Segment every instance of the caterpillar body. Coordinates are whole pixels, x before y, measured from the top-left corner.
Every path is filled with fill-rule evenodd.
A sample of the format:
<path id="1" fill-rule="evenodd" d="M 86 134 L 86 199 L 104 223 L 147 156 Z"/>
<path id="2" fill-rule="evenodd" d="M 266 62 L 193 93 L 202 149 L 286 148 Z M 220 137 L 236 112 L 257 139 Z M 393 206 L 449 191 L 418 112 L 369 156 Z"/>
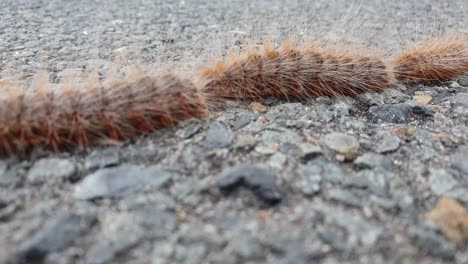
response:
<path id="1" fill-rule="evenodd" d="M 288 100 L 320 96 L 352 96 L 366 92 L 378 92 L 397 82 L 406 83 L 454 79 L 468 72 L 468 42 L 465 37 L 449 35 L 420 42 L 388 57 L 349 47 L 313 43 L 302 46 L 288 40 L 276 49 L 271 43 L 266 43 L 260 50 L 251 50 L 239 55 L 231 55 L 226 59 L 204 69 L 198 81 L 182 79 L 172 74 L 151 76 L 147 75 L 105 85 L 98 81 L 88 82 L 84 89 L 54 89 L 35 84 L 34 79 L 39 79 L 44 85 L 44 73 L 34 75 L 31 89 L 2 89 L 0 96 L 0 151 L 11 155 L 26 152 L 38 146 L 44 146 L 57 151 L 69 146 L 87 147 L 97 145 L 106 139 L 121 140 L 132 138 L 136 135 L 171 125 L 190 117 L 201 118 L 214 102 L 221 102 L 226 99 L 243 100 L 262 100 L 269 96 Z"/>

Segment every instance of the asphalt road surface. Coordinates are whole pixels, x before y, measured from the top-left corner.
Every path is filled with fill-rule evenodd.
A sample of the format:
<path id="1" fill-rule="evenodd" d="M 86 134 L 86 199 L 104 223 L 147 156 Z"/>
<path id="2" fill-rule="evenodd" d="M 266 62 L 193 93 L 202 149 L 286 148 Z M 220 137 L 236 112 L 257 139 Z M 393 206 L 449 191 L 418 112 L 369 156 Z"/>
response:
<path id="1" fill-rule="evenodd" d="M 201 120 L 191 120 L 121 144 L 80 151 L 60 152 L 36 151 L 28 159 L 6 158 L 0 159 L 0 263 L 298 263 L 468 263 L 467 237 L 468 229 L 468 80 L 466 76 L 456 80 L 436 84 L 396 86 L 380 94 L 367 94 L 354 98 L 315 98 L 300 102 L 268 100 L 259 105 L 242 102 L 229 102 Z M 0 78 L 24 75 L 45 68 L 51 73 L 51 83 L 58 83 L 68 71 L 80 72 L 92 61 L 104 77 L 114 61 L 123 64 L 140 63 L 155 70 L 170 70 L 194 77 L 201 65 L 231 49 L 237 50 L 270 39 L 276 42 L 289 35 L 305 41 L 310 37 L 354 43 L 390 53 L 415 40 L 446 31 L 468 35 L 468 1 L 409 0 L 401 1 L 327 1 L 91 1 L 40 0 L 4 1 L 0 2 Z"/>

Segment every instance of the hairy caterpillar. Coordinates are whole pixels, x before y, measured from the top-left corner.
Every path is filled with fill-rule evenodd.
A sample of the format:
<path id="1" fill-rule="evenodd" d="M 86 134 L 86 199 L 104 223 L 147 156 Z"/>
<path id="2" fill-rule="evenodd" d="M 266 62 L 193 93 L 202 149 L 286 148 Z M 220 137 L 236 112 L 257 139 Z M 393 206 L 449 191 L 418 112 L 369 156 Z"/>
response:
<path id="1" fill-rule="evenodd" d="M 261 51 L 249 51 L 239 56 L 231 55 L 224 61 L 219 62 L 203 71 L 202 76 L 206 81 L 205 88 L 208 94 L 211 94 L 218 98 L 245 99 L 261 99 L 267 96 L 272 96 L 278 98 L 303 98 L 313 96 L 322 96 L 355 95 L 359 93 L 383 90 L 391 82 L 391 76 L 382 57 L 376 54 L 368 55 L 364 51 L 353 49 L 346 49 L 337 45 L 313 44 L 302 47 L 286 41 L 281 47 L 273 48 L 271 43 L 265 43 Z"/>
<path id="2" fill-rule="evenodd" d="M 436 80 L 448 80 L 453 79 L 468 72 L 468 39 L 462 36 L 450 35 L 438 37 L 415 43 L 410 47 L 399 52 L 394 56 L 391 63 L 394 74 L 397 81 L 406 83 L 409 82 L 416 82 Z"/>
<path id="3" fill-rule="evenodd" d="M 260 51 L 248 51 L 239 55 L 230 55 L 223 61 L 217 62 L 214 66 L 205 68 L 202 75 L 206 83 L 205 88 L 208 93 L 219 99 L 262 99 L 268 96 L 280 98 L 306 98 L 312 96 L 331 96 L 346 95 L 351 96 L 366 92 L 377 92 L 383 90 L 391 83 L 421 82 L 435 80 L 451 80 L 468 72 L 468 42 L 466 38 L 452 35 L 442 36 L 419 42 L 389 57 L 367 52 L 360 49 L 342 47 L 337 45 L 318 44 L 314 43 L 304 47 L 294 45 L 290 42 L 286 42 L 278 48 L 274 48 L 267 42 Z"/>
<path id="4" fill-rule="evenodd" d="M 128 82 L 115 82 L 108 86 L 97 83 L 90 85 L 84 89 L 61 89 L 53 90 L 48 87 L 33 87 L 39 85 L 33 79 L 32 88 L 25 91 L 16 89 L 3 89 L 0 99 L 0 150 L 9 154 L 27 151 L 36 146 L 44 146 L 57 150 L 63 147 L 77 145 L 83 147 L 97 144 L 104 139 L 120 140 L 130 138 L 139 133 L 149 131 L 170 125 L 178 121 L 191 117 L 199 117 L 204 113 L 206 104 L 200 90 L 190 81 L 180 79 L 173 75 L 168 74 L 157 77 L 143 76 Z M 39 73 L 36 77 L 45 85 L 44 78 Z"/>
<path id="5" fill-rule="evenodd" d="M 307 98 L 313 96 L 352 96 L 360 93 L 381 91 L 393 82 L 411 82 L 454 79 L 468 71 L 468 43 L 465 38 L 451 35 L 427 40 L 387 57 L 351 47 L 314 42 L 302 46 L 288 40 L 276 49 L 271 43 L 265 43 L 260 50 L 250 50 L 240 55 L 231 55 L 225 60 L 203 70 L 199 82 L 181 79 L 174 75 L 168 74 L 157 77 L 147 75 L 102 85 L 96 77 L 90 81 L 84 89 L 73 89 L 65 88 L 54 90 L 47 86 L 48 77 L 42 73 L 35 74 L 31 88 L 23 91 L 15 87 L 2 89 L 0 96 L 0 151 L 13 155 L 18 152 L 25 152 L 37 146 L 44 146 L 56 150 L 69 146 L 85 147 L 98 144 L 104 139 L 118 140 L 131 138 L 138 134 L 167 126 L 190 117 L 202 117 L 211 102 L 218 102 L 227 99 L 250 99 L 261 100 L 267 97 L 274 97 L 282 99 Z M 8 83 L 13 78 L 0 83 Z"/>

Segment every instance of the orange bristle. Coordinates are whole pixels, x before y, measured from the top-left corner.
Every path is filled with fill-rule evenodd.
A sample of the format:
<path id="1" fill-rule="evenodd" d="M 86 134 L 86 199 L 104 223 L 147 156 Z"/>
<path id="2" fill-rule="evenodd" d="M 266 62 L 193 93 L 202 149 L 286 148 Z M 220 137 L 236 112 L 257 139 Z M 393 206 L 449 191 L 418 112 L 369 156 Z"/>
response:
<path id="1" fill-rule="evenodd" d="M 68 146 L 74 146 L 85 147 L 98 144 L 104 139 L 121 140 L 130 138 L 138 134 L 170 125 L 187 118 L 203 116 L 206 104 L 201 92 L 192 82 L 180 79 L 173 75 L 168 74 L 160 77 L 142 77 L 136 81 L 115 83 L 111 86 L 104 86 L 97 84 L 98 89 L 66 89 L 34 91 L 30 89 L 17 95 L 16 93 L 6 94 L 0 99 L 0 122 L 2 126 L 0 133 L 0 151 L 11 155 L 28 151 L 35 147 L 44 146 L 56 151 Z"/>
<path id="2" fill-rule="evenodd" d="M 468 72 L 468 39 L 464 37 L 452 35 L 439 37 L 416 43 L 411 47 L 400 52 L 393 58 L 392 65 L 395 77 L 398 81 L 406 83 L 411 82 L 415 82 L 439 80 L 449 80 L 454 79 Z"/>
<path id="3" fill-rule="evenodd" d="M 307 98 L 311 96 L 323 96 L 354 95 L 365 92 L 382 90 L 390 83 L 391 79 L 383 60 L 379 55 L 367 55 L 359 51 L 349 52 L 338 46 L 316 45 L 308 47 L 301 47 L 291 41 L 286 41 L 280 48 L 274 49 L 271 44 L 265 42 L 263 51 L 244 53 L 232 59 L 226 60 L 222 66 L 216 65 L 212 68 L 205 69 L 203 76 L 205 83 L 205 92 L 215 99 L 227 98 L 232 99 L 263 99 L 270 96 L 283 99 L 298 98 Z"/>

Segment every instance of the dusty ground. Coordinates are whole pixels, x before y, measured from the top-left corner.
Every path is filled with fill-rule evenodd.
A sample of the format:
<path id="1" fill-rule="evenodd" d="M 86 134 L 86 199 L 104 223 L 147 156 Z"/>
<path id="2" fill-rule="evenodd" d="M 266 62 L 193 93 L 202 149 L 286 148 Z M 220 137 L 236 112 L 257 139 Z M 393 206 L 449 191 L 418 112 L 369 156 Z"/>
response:
<path id="1" fill-rule="evenodd" d="M 318 98 L 302 102 L 268 101 L 257 107 L 244 103 L 230 103 L 204 120 L 191 120 L 117 146 L 99 148 L 92 151 L 57 154 L 39 151 L 28 160 L 6 158 L 0 161 L 0 263 L 15 255 L 24 262 L 65 263 L 436 263 L 468 263 L 467 242 L 459 241 L 464 231 L 443 225 L 454 216 L 442 217 L 443 221 L 430 221 L 426 216 L 441 197 L 453 197 L 461 203 L 461 208 L 455 207 L 453 215 L 463 215 L 463 207 L 468 207 L 468 77 L 440 84 L 394 87 L 381 94 L 367 94 L 354 98 Z M 0 1 L 0 78 L 32 72 L 46 65 L 56 82 L 66 68 L 81 70 L 91 61 L 100 65 L 103 75 L 115 55 L 124 53 L 124 58 L 167 69 L 189 70 L 231 47 L 239 47 L 269 37 L 279 37 L 287 35 L 324 37 L 358 42 L 390 51 L 413 39 L 445 29 L 467 33 L 467 1 L 369 1 L 352 5 L 345 1 L 291 1 L 223 1 L 28 1 Z M 446 200 L 444 209 L 454 201 Z"/>

